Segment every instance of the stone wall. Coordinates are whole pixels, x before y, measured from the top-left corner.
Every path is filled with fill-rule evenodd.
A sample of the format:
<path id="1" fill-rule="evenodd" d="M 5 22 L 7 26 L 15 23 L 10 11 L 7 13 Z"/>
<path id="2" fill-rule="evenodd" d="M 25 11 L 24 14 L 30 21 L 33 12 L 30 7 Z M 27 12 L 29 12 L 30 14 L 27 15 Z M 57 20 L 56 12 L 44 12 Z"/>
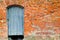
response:
<path id="1" fill-rule="evenodd" d="M 59 40 L 60 34 L 59 36 L 60 32 L 60 0 L 0 0 L 0 40 L 8 40 L 8 29 L 6 17 L 7 13 L 6 15 L 7 12 L 6 7 L 8 7 L 8 6 L 16 4 L 17 5 L 23 6 L 25 11 L 24 12 L 24 33 L 25 39 L 23 40 Z"/>

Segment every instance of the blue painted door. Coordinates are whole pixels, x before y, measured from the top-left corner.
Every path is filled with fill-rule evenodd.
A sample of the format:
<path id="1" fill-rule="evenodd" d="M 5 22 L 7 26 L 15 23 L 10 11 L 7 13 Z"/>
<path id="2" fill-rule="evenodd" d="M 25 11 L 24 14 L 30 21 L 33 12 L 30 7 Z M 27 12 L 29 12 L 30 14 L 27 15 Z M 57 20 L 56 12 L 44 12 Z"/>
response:
<path id="1" fill-rule="evenodd" d="M 24 9 L 19 7 L 9 7 L 11 8 L 7 9 L 7 15 L 8 27 L 8 35 L 23 35 L 24 33 L 24 26 L 23 28 L 24 24 Z"/>

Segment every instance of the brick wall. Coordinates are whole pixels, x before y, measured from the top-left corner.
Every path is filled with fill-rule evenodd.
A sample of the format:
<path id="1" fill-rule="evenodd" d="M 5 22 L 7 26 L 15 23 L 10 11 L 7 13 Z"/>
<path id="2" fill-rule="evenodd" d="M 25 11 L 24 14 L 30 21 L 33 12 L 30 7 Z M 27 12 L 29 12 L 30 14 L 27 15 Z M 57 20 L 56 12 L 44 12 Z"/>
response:
<path id="1" fill-rule="evenodd" d="M 14 5 L 15 4 L 23 6 L 25 11 L 24 12 L 24 33 L 25 39 L 23 40 L 59 40 L 60 28 L 60 0 L 0 0 L 0 40 L 7 40 L 8 38 L 8 34 L 7 36 L 8 32 L 8 27 L 7 29 L 8 26 L 7 25 L 6 14 L 7 16 L 6 11 L 6 7 L 10 5 Z"/>

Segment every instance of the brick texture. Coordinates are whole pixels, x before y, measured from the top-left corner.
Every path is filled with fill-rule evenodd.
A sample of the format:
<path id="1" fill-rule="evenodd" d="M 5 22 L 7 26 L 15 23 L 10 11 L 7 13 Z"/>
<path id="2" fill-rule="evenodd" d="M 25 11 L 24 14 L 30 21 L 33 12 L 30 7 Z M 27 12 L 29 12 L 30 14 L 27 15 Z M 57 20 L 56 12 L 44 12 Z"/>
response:
<path id="1" fill-rule="evenodd" d="M 60 38 L 60 0 L 0 0 L 0 40 L 8 40 L 8 29 L 6 17 L 7 13 L 6 15 L 7 12 L 6 7 L 8 7 L 10 5 L 14 5 L 14 4 L 23 6 L 25 11 L 24 12 L 24 33 L 25 39 L 23 40 L 60 40 L 59 36 Z"/>

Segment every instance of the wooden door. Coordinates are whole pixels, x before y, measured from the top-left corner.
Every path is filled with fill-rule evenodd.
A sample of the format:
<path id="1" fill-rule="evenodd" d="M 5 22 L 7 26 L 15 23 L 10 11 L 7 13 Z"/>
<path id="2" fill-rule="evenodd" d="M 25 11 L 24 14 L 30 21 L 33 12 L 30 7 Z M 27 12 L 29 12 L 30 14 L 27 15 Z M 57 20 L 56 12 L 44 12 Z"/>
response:
<path id="1" fill-rule="evenodd" d="M 24 9 L 16 6 L 13 6 L 7 9 L 7 16 L 8 28 L 8 35 L 23 35 L 24 33 L 24 26 L 23 28 L 24 24 Z"/>

